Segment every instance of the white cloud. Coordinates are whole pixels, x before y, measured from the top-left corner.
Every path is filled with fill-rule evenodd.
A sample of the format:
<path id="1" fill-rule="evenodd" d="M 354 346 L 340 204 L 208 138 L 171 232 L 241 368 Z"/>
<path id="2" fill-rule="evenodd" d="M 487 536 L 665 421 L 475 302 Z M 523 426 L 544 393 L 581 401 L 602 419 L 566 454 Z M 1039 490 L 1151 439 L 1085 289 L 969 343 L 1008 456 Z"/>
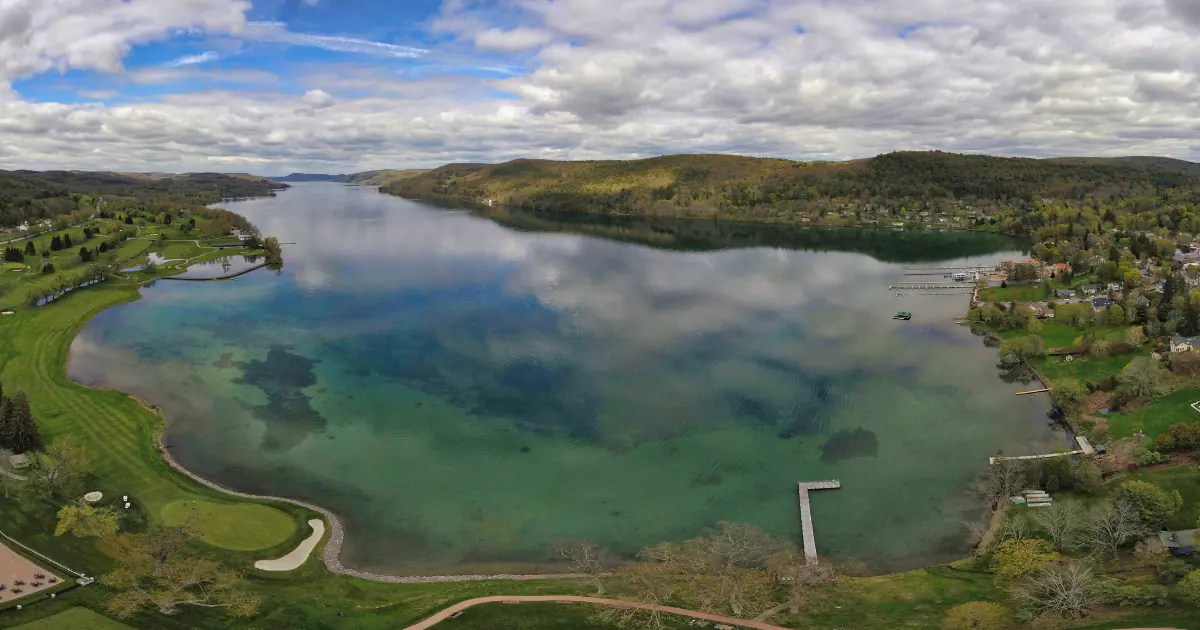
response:
<path id="1" fill-rule="evenodd" d="M 430 51 L 425 49 L 350 37 L 299 33 L 289 31 L 283 22 L 249 22 L 241 36 L 250 40 L 270 43 L 319 48 L 332 51 L 345 52 L 400 58 L 416 58 Z"/>
<path id="2" fill-rule="evenodd" d="M 164 64 L 166 67 L 177 67 L 203 64 L 220 59 L 220 54 L 215 51 L 205 51 L 203 53 L 178 57 Z"/>
<path id="3" fill-rule="evenodd" d="M 1185 0 L 915 0 L 905 3 L 870 0 L 627 0 L 618 6 L 609 0 L 505 0 L 499 3 L 447 1 L 433 28 L 453 41 L 422 49 L 356 37 L 290 32 L 282 23 L 242 21 L 246 3 L 234 0 L 112 3 L 106 0 L 0 0 L 8 11 L 0 30 L 0 127 L 5 131 L 0 166 L 182 170 L 273 159 L 280 170 L 348 170 L 531 157 L 587 159 L 679 152 L 730 152 L 839 160 L 893 150 L 930 148 L 1026 155 L 1155 154 L 1200 159 L 1200 10 Z M 134 70 L 94 89 L 178 84 L 189 92 L 118 107 L 29 102 L 7 88 L 7 80 L 62 68 L 117 70 L 133 45 L 181 33 L 208 33 L 214 52 L 231 40 L 313 47 L 348 53 L 338 65 L 306 65 L 271 73 L 249 70 L 205 72 L 198 65 Z M 420 59 L 402 75 L 379 59 Z M 254 46 L 240 52 L 246 65 L 254 60 Z M 283 82 L 311 92 L 278 91 Z"/>

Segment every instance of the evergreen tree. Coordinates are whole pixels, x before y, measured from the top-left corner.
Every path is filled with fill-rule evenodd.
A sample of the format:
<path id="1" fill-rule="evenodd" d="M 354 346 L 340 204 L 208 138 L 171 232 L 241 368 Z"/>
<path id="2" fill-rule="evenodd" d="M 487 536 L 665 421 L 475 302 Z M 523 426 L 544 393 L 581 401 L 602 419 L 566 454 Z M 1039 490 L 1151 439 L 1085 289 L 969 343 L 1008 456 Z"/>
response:
<path id="1" fill-rule="evenodd" d="M 86 263 L 92 261 L 92 255 L 90 251 L 85 247 L 81 247 L 79 251 L 79 257 L 81 262 Z"/>
<path id="2" fill-rule="evenodd" d="M 24 249 L 25 255 L 30 256 L 36 256 L 36 247 L 32 241 L 28 241 Z"/>
<path id="3" fill-rule="evenodd" d="M 124 223 L 128 225 L 132 225 L 133 221 L 131 217 L 127 215 L 126 215 L 124 219 Z"/>
<path id="4" fill-rule="evenodd" d="M 52 239 L 50 249 L 53 251 L 60 251 L 63 247 L 63 242 L 60 236 L 56 235 Z"/>
<path id="5" fill-rule="evenodd" d="M 3 446 L 18 454 L 40 449 L 42 444 L 41 437 L 36 424 L 33 419 L 27 397 L 24 392 L 19 392 L 8 402 L 9 410 L 4 427 L 4 434 L 0 438 Z"/>
<path id="6" fill-rule="evenodd" d="M 69 234 L 64 234 L 62 242 L 64 248 L 69 248 L 73 247 L 71 238 Z"/>

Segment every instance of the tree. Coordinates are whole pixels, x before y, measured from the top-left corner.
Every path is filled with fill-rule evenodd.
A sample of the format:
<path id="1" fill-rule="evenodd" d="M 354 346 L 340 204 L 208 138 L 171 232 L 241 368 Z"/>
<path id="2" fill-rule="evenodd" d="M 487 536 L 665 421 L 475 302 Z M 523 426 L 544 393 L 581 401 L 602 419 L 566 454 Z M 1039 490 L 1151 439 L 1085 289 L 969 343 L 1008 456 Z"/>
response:
<path id="1" fill-rule="evenodd" d="M 134 554 L 118 557 L 119 568 L 103 576 L 100 583 L 118 592 L 107 604 L 108 611 L 118 618 L 126 619 L 146 608 L 156 609 L 164 615 L 176 614 L 182 606 L 194 606 L 208 608 L 225 608 L 229 615 L 235 617 L 252 617 L 258 613 L 261 595 L 244 590 L 241 577 L 238 573 L 223 568 L 214 560 L 189 554 L 177 554 L 160 564 L 145 556 Z"/>
<path id="2" fill-rule="evenodd" d="M 97 507 L 81 499 L 74 503 L 63 506 L 58 513 L 58 520 L 54 535 L 61 536 L 68 533 L 80 538 L 91 537 L 107 539 L 116 535 L 120 526 L 120 514 L 113 506 L 103 507 Z"/>
<path id="3" fill-rule="evenodd" d="M 26 394 L 22 391 L 18 393 L 5 404 L 6 409 L 0 439 L 0 444 L 16 453 L 24 453 L 39 449 L 42 444 L 41 437 L 33 417 Z"/>
<path id="4" fill-rule="evenodd" d="M 1113 304 L 1107 308 L 1107 321 L 1109 325 L 1115 326 L 1124 324 L 1126 315 L 1123 308 L 1118 304 Z"/>
<path id="5" fill-rule="evenodd" d="M 1092 358 L 1101 359 L 1106 358 L 1112 349 L 1108 341 L 1104 339 L 1096 339 L 1091 344 L 1089 348 L 1089 354 Z"/>
<path id="6" fill-rule="evenodd" d="M 731 614 L 738 617 L 751 616 L 771 608 L 774 586 L 767 572 L 762 570 L 768 556 L 790 549 L 790 545 L 750 525 L 719 522 L 715 528 L 704 531 L 700 536 L 678 543 L 671 542 L 663 543 L 642 550 L 638 557 L 664 578 L 669 577 L 676 582 L 668 588 L 677 598 L 708 612 Z M 646 601 L 658 596 L 664 585 L 652 585 L 651 573 L 637 567 L 635 571 L 636 580 L 626 579 L 626 584 L 635 588 L 635 596 Z"/>
<path id="7" fill-rule="evenodd" d="M 577 573 L 585 575 L 590 580 L 597 590 L 597 596 L 604 596 L 607 591 L 601 577 L 610 571 L 615 561 L 615 557 L 606 550 L 586 541 L 568 541 L 554 545 L 553 554 L 568 563 L 571 573 Z"/>
<path id="8" fill-rule="evenodd" d="M 1132 326 L 1125 331 L 1125 341 L 1136 348 L 1142 346 L 1145 342 L 1146 338 L 1142 327 L 1138 326 Z"/>
<path id="9" fill-rule="evenodd" d="M 1137 506 L 1128 500 L 1118 500 L 1101 506 L 1091 514 L 1086 526 L 1083 537 L 1085 546 L 1103 556 L 1112 555 L 1120 548 L 1145 536 L 1149 531 L 1141 521 Z"/>
<path id="10" fill-rule="evenodd" d="M 1156 437 L 1155 445 L 1158 450 L 1164 452 L 1192 451 L 1200 447 L 1200 421 L 1190 423 L 1174 423 L 1167 430 Z"/>
<path id="11" fill-rule="evenodd" d="M 24 254 L 27 256 L 36 256 L 36 248 L 32 240 L 26 242 L 24 250 Z"/>
<path id="12" fill-rule="evenodd" d="M 958 605 L 949 609 L 942 623 L 942 630 L 1002 630 L 1011 627 L 1009 611 L 997 603 L 976 601 Z"/>
<path id="13" fill-rule="evenodd" d="M 1148 357 L 1135 357 L 1117 376 L 1119 388 L 1128 395 L 1138 397 L 1152 397 L 1161 393 L 1169 375 L 1158 362 Z"/>
<path id="14" fill-rule="evenodd" d="M 1088 566 L 1080 562 L 1072 561 L 1063 566 L 1049 568 L 1035 572 L 1010 589 L 1010 594 L 1020 605 L 1021 613 L 1032 620 L 1050 616 L 1078 619 L 1105 602 L 1104 589 Z"/>
<path id="15" fill-rule="evenodd" d="M 1190 573 L 1179 582 L 1176 588 L 1179 595 L 1182 599 L 1193 605 L 1200 606 L 1200 570 L 1195 570 Z"/>
<path id="16" fill-rule="evenodd" d="M 1029 538 L 1031 539 L 1005 541 L 998 546 L 992 560 L 994 570 L 997 580 L 1013 580 L 1042 570 L 1053 560 L 1059 558 L 1059 554 L 1053 551 L 1049 542 L 1041 539 Z"/>
<path id="17" fill-rule="evenodd" d="M 263 239 L 262 246 L 264 250 L 267 264 L 273 268 L 283 266 L 283 261 L 282 248 L 277 238 L 273 236 Z"/>
<path id="18" fill-rule="evenodd" d="M 63 249 L 63 240 L 59 235 L 55 235 L 51 241 L 50 249 L 53 251 L 59 251 Z"/>
<path id="19" fill-rule="evenodd" d="M 1090 494 L 1098 490 L 1103 483 L 1103 475 L 1098 465 L 1090 461 L 1082 461 L 1072 469 L 1072 484 L 1074 489 L 1085 493 Z"/>
<path id="20" fill-rule="evenodd" d="M 1159 529 L 1172 517 L 1182 504 L 1182 500 L 1177 491 L 1169 493 L 1152 483 L 1134 480 L 1122 483 L 1114 494 L 1114 500 L 1119 501 L 1125 501 L 1136 507 L 1141 522 L 1150 529 Z"/>
<path id="21" fill-rule="evenodd" d="M 1044 340 L 1038 335 L 1029 335 L 1005 341 L 1001 346 L 999 352 L 1000 357 L 1011 356 L 1022 361 L 1045 356 L 1047 352 L 1046 346 Z"/>
<path id="22" fill-rule="evenodd" d="M 787 591 L 787 599 L 781 603 L 757 616 L 757 620 L 764 620 L 786 609 L 792 614 L 798 614 L 801 608 L 805 607 L 820 585 L 836 582 L 840 577 L 837 567 L 824 561 L 813 563 L 803 554 L 791 548 L 769 556 L 765 561 L 766 573 L 774 583 L 786 585 Z"/>
<path id="23" fill-rule="evenodd" d="M 38 453 L 25 473 L 26 479 L 23 490 L 31 500 L 37 503 L 68 500 L 82 494 L 82 483 L 87 473 L 91 470 L 92 460 L 87 450 L 70 435 L 52 442 L 42 453 Z"/>
<path id="24" fill-rule="evenodd" d="M 1064 378 L 1055 382 L 1051 395 L 1052 402 L 1067 415 L 1072 415 L 1078 412 L 1087 396 L 1087 390 L 1075 379 Z"/>
<path id="25" fill-rule="evenodd" d="M 79 258 L 81 262 L 85 263 L 90 262 L 93 258 L 93 254 L 85 247 L 81 247 L 79 251 Z"/>
<path id="26" fill-rule="evenodd" d="M 72 239 L 69 234 L 64 234 L 62 240 L 62 249 L 68 249 L 73 247 Z"/>
<path id="27" fill-rule="evenodd" d="M 1019 492 L 1025 483 L 1024 467 L 1019 460 L 998 460 L 989 467 L 989 472 L 977 479 L 971 484 L 971 492 L 989 507 L 993 506 L 1007 500 Z"/>
<path id="28" fill-rule="evenodd" d="M 1050 537 L 1054 550 L 1061 552 L 1067 552 L 1075 546 L 1081 534 L 1085 524 L 1083 510 L 1077 502 L 1069 500 L 1061 500 L 1055 502 L 1049 507 L 1036 510 L 1033 515 L 1034 521 L 1044 529 Z"/>

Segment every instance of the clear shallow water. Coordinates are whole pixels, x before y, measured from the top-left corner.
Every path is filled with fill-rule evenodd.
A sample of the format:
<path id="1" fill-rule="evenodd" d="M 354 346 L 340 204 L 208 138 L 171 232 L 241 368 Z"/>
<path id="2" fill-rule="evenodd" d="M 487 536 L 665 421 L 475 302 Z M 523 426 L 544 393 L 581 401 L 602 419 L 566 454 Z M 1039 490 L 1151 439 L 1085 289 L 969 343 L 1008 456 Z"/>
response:
<path id="1" fill-rule="evenodd" d="M 736 246 L 784 241 L 811 248 L 814 234 L 702 223 L 556 220 L 499 212 L 494 221 L 464 212 L 431 208 L 361 188 L 307 183 L 275 197 L 228 205 L 286 243 L 282 273 L 260 271 L 224 283 L 156 283 L 140 300 L 97 316 L 74 343 L 69 372 L 77 380 L 138 393 L 166 410 L 172 452 L 187 468 L 239 489 L 313 500 L 342 514 L 347 522 L 346 565 L 391 572 L 530 570 L 545 564 L 547 546 L 564 538 L 588 538 L 624 554 L 663 540 L 686 538 L 719 519 L 746 522 L 798 539 L 797 481 L 841 478 L 844 488 L 814 497 L 818 548 L 825 554 L 863 559 L 878 570 L 909 567 L 961 554 L 967 483 L 996 451 L 1035 452 L 1055 440 L 1045 417 L 1046 402 L 998 379 L 993 351 L 952 321 L 963 313 L 966 297 L 897 297 L 886 289 L 913 257 L 926 267 L 944 250 L 961 260 L 992 261 L 1016 255 L 1010 241 L 989 236 L 843 231 L 817 239 L 872 254 Z M 890 320 L 897 309 L 915 313 L 910 323 Z M 602 239 L 580 233 L 603 234 L 659 246 Z"/>

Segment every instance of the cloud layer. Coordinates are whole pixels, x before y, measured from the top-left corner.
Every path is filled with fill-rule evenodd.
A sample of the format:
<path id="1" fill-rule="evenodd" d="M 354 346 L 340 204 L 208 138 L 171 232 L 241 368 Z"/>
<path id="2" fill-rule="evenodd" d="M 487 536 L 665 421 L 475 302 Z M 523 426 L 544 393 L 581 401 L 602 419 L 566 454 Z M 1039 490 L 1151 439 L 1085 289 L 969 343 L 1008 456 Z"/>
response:
<path id="1" fill-rule="evenodd" d="M 120 168 L 142 170 L 350 170 L 531 157 L 568 158 L 630 157 L 679 152 L 728 152 L 837 160 L 899 149 L 933 148 L 1033 156 L 1153 154 L 1200 160 L 1200 37 L 1200 9 L 1193 0 L 915 0 L 907 2 L 791 0 L 625 0 L 619 8 L 604 0 L 446 0 L 437 16 L 429 16 L 425 41 L 387 42 L 358 33 L 299 33 L 278 22 L 246 21 L 247 3 L 240 0 L 189 0 L 178 2 L 83 0 L 0 0 L 6 17 L 0 25 L 0 167 Z M 276 67 L 227 67 L 207 45 L 158 68 L 125 70 L 122 61 L 136 46 L 177 36 L 181 31 L 240 43 L 239 63 L 254 64 L 257 50 L 293 47 L 329 52 L 337 57 Z M 73 69 L 106 73 L 106 84 L 80 91 L 81 100 L 151 77 L 165 89 L 137 102 L 48 102 L 7 87 L 23 77 Z"/>

